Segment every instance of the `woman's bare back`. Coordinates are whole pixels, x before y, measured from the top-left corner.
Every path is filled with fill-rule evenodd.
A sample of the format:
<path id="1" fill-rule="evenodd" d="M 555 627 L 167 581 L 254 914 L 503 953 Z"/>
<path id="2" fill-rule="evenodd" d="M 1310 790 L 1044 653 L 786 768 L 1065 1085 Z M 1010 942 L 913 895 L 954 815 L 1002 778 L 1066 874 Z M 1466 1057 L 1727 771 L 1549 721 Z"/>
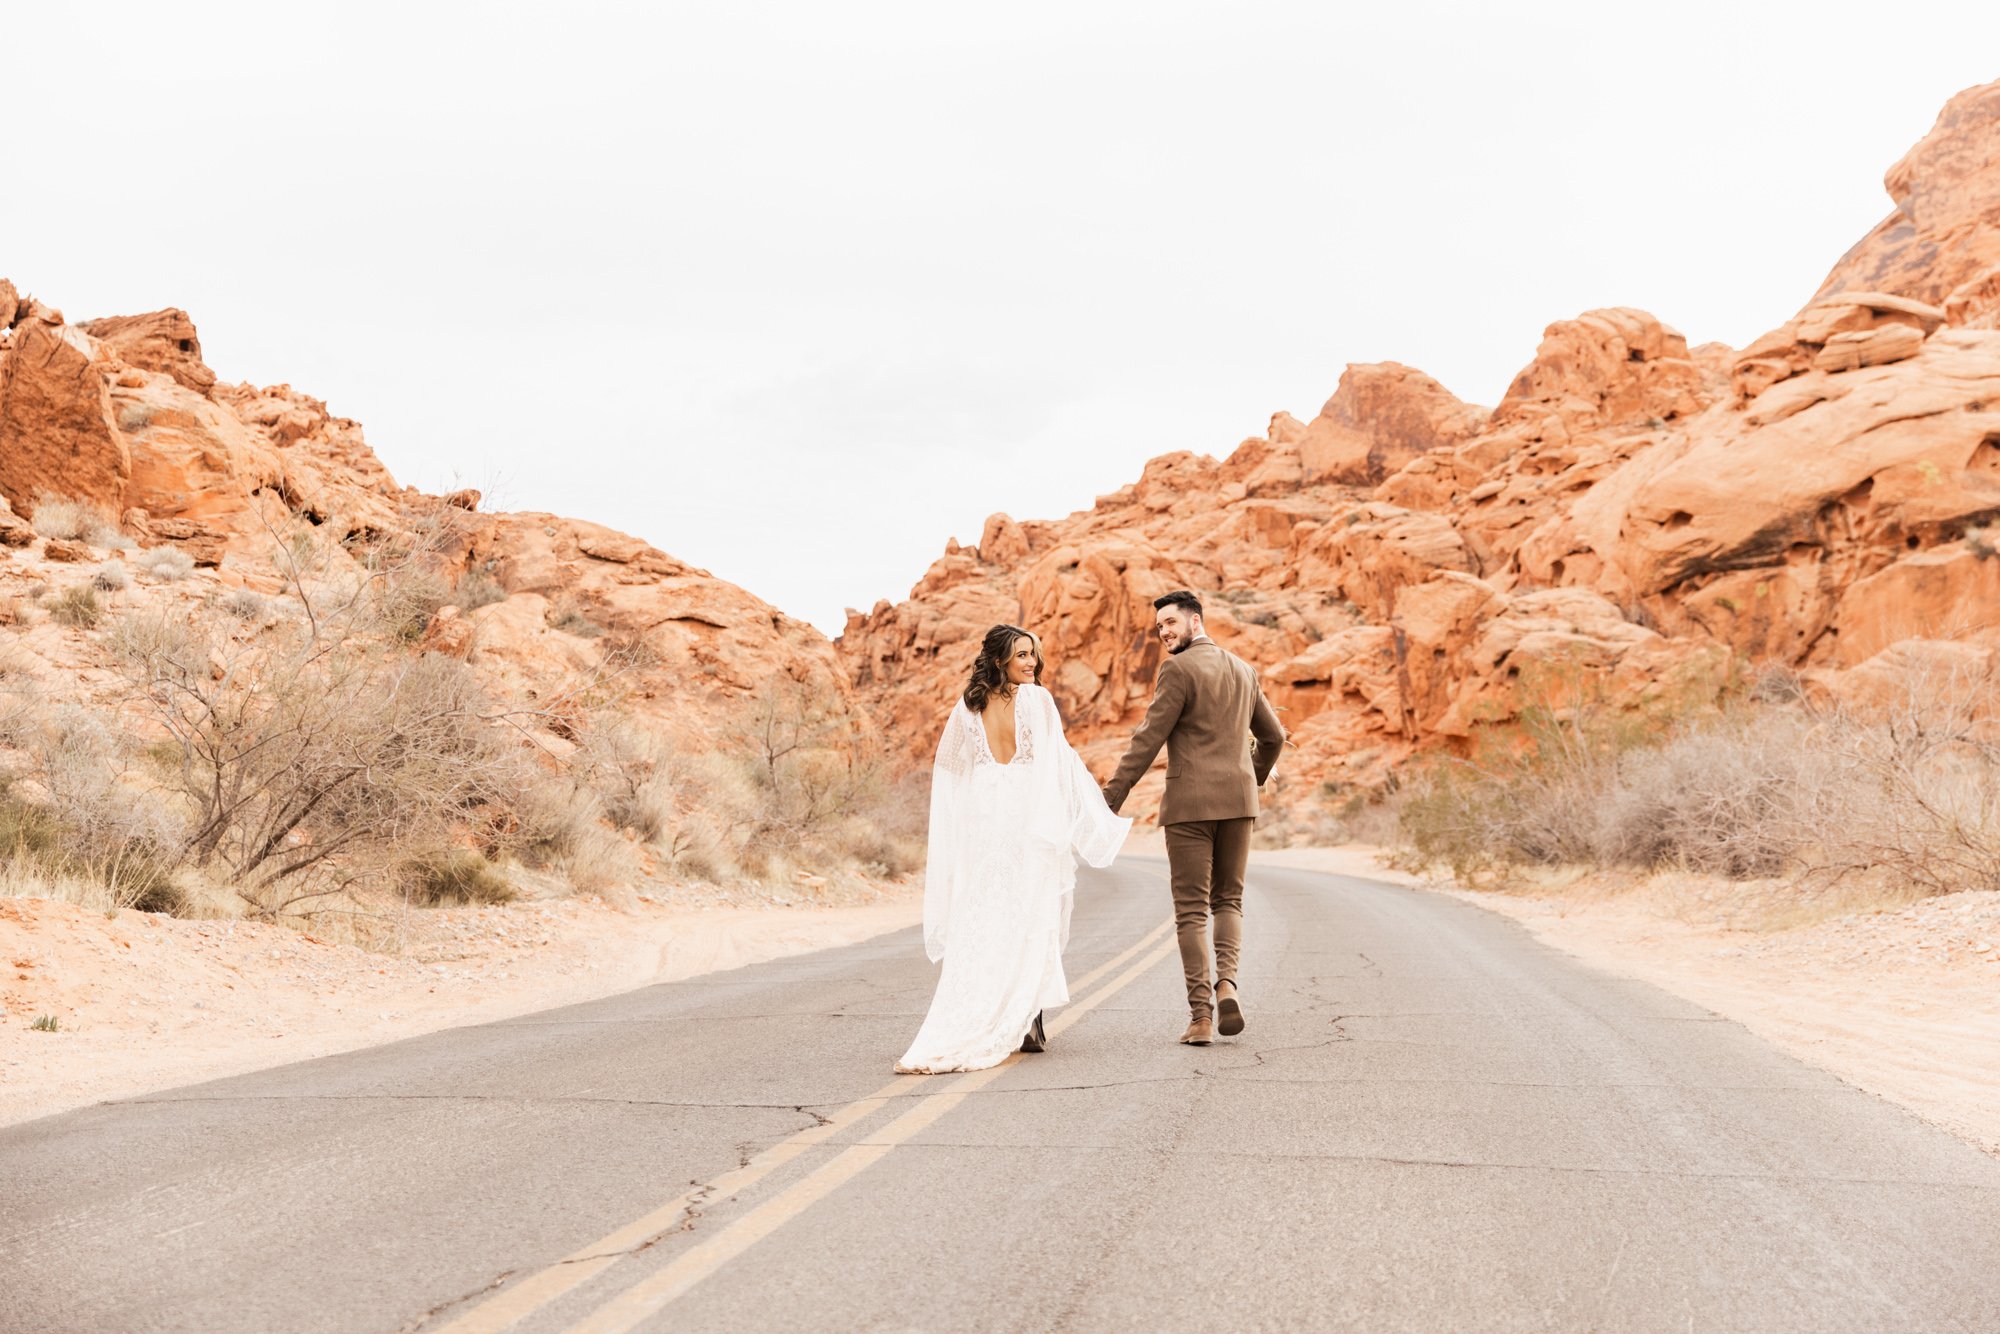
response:
<path id="1" fill-rule="evenodd" d="M 1010 764 L 1015 757 L 1017 746 L 1016 717 L 1016 701 L 1011 690 L 1006 696 L 995 694 L 989 697 L 980 717 L 989 749 L 996 761 L 1003 765 Z"/>

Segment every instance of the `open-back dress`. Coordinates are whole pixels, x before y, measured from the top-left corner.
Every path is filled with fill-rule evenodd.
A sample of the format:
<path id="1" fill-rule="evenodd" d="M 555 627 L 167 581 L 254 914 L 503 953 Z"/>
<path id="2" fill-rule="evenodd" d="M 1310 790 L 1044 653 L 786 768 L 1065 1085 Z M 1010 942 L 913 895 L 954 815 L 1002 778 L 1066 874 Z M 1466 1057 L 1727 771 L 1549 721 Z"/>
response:
<path id="1" fill-rule="evenodd" d="M 1096 867 L 1111 863 L 1132 823 L 1110 812 L 1094 779 L 1066 739 L 1053 697 L 1039 684 L 1015 687 L 1016 752 L 1010 763 L 1000 763 L 989 745 L 981 717 L 959 700 L 947 723 L 934 760 L 924 904 L 925 950 L 944 966 L 929 1011 L 898 1070 L 927 1073 L 988 1068 L 1018 1049 L 1038 1012 L 1069 1001 L 1061 956 L 1068 937 L 1077 859 Z"/>

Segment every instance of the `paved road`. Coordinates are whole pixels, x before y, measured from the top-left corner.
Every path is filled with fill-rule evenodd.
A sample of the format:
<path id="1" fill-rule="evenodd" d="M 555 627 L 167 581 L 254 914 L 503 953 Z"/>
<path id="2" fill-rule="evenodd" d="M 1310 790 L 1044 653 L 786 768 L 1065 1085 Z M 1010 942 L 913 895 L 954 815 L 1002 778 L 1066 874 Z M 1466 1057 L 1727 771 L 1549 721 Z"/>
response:
<path id="1" fill-rule="evenodd" d="M 915 1028 L 932 984 L 915 933 L 46 1119 L 0 1131 L 0 1330 L 355 1331 L 860 1330 L 2000 1330 L 2000 1163 L 1678 999 L 1582 968 L 1501 919 L 1446 897 L 1307 871 L 1253 869 L 1243 986 L 1250 1028 L 1204 1051 L 1173 1042 L 1183 1022 L 1162 863 L 1137 858 L 1083 878 L 1070 957 L 1077 993 L 1046 1052 L 979 1075 L 893 1080 L 888 1067 Z"/>

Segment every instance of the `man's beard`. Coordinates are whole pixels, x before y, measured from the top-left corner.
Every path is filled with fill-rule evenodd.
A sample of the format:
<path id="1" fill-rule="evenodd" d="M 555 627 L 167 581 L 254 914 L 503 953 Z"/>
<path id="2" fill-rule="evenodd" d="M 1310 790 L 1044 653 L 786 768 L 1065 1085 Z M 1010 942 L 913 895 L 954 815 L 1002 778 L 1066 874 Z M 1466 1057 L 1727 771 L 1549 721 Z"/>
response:
<path id="1" fill-rule="evenodd" d="M 1167 648 L 1170 654 L 1179 654 L 1192 644 L 1192 636 L 1183 636 Z"/>

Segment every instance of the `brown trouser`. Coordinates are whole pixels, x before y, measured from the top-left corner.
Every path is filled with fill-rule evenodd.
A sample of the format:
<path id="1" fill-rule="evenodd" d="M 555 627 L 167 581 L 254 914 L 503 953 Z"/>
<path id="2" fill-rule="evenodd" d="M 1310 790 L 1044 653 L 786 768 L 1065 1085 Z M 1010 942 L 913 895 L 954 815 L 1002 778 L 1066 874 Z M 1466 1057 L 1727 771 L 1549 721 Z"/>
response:
<path id="1" fill-rule="evenodd" d="M 1210 978 L 1209 923 L 1213 916 L 1215 981 L 1235 982 L 1241 939 L 1242 896 L 1254 817 L 1175 823 L 1164 826 L 1177 931 L 1191 1013 L 1195 1018 L 1213 1018 L 1214 993 Z"/>

